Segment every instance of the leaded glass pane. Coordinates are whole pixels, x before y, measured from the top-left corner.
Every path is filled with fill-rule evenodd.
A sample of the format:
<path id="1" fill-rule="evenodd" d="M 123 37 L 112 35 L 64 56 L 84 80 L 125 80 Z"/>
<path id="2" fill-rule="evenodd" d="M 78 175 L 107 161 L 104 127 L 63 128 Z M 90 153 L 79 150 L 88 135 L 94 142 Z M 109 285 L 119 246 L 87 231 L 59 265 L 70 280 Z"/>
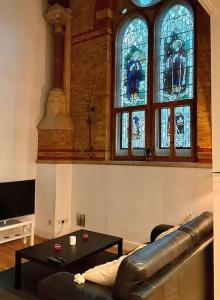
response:
<path id="1" fill-rule="evenodd" d="M 148 29 L 146 23 L 142 20 L 138 18 L 133 18 L 130 22 L 126 28 L 121 40 L 120 55 L 120 95 L 118 95 L 120 100 L 118 104 L 121 107 L 126 107 L 130 106 L 143 105 L 147 103 L 147 76 L 148 54 Z"/>
<path id="2" fill-rule="evenodd" d="M 169 149 L 170 147 L 170 109 L 168 108 L 161 108 L 160 111 L 160 149 Z"/>
<path id="3" fill-rule="evenodd" d="M 127 113 L 122 113 L 121 116 L 121 137 L 120 141 L 121 147 L 119 148 L 124 149 L 128 149 L 128 138 L 129 122 L 129 113 L 125 112 Z"/>
<path id="4" fill-rule="evenodd" d="M 190 107 L 188 106 L 185 106 L 181 107 L 176 107 L 175 110 L 175 147 L 179 149 L 187 149 L 191 147 L 191 118 Z"/>
<path id="5" fill-rule="evenodd" d="M 145 147 L 145 112 L 143 111 L 137 111 L 132 113 L 132 149 L 144 149 Z"/>
<path id="6" fill-rule="evenodd" d="M 142 7 L 146 7 L 151 6 L 161 1 L 162 0 L 132 0 L 134 4 L 136 4 L 138 6 Z"/>
<path id="7" fill-rule="evenodd" d="M 192 13 L 186 6 L 179 4 L 174 4 L 168 11 L 164 17 L 161 24 L 160 31 L 159 59 L 157 85 L 157 102 L 163 102 L 188 99 L 193 99 L 194 89 L 193 75 L 194 69 L 194 18 Z"/>

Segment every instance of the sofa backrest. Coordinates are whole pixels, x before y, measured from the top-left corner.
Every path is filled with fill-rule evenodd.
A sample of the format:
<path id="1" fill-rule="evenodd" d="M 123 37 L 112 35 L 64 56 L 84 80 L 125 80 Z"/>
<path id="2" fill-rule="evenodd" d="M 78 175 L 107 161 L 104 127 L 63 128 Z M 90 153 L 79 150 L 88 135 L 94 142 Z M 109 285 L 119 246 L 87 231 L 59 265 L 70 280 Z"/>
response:
<path id="1" fill-rule="evenodd" d="M 178 230 L 180 230 L 190 234 L 192 239 L 192 242 L 194 246 L 199 242 L 201 241 L 207 236 L 213 232 L 213 214 L 210 212 L 204 212 L 204 213 L 182 225 Z"/>
<path id="2" fill-rule="evenodd" d="M 192 242 L 191 238 L 189 234 L 181 231 L 176 231 L 168 235 L 163 238 L 152 243 L 139 250 L 131 255 L 127 256 L 121 263 L 117 274 L 115 286 L 114 291 L 114 295 L 116 299 L 125 300 L 129 299 L 129 296 L 134 288 L 138 286 L 142 282 L 147 280 L 160 270 L 169 264 L 178 257 L 192 247 Z"/>
<path id="3" fill-rule="evenodd" d="M 141 283 L 146 282 L 159 271 L 178 259 L 182 255 L 193 248 L 193 246 L 212 232 L 212 214 L 206 212 L 196 218 L 185 224 L 178 230 L 148 245 L 129 256 L 128 256 L 122 261 L 117 274 L 114 290 L 114 298 L 122 300 L 128 300 L 133 290 L 141 284 Z"/>

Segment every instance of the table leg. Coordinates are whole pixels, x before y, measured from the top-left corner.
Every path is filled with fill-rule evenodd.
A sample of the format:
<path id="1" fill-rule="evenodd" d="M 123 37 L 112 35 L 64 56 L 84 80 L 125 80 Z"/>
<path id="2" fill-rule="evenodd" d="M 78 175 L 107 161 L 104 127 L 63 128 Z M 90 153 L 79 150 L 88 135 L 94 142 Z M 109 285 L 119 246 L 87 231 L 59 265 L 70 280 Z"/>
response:
<path id="1" fill-rule="evenodd" d="M 21 256 L 20 254 L 16 252 L 15 259 L 15 289 L 20 289 L 21 285 Z"/>
<path id="2" fill-rule="evenodd" d="M 123 252 L 123 240 L 121 239 L 118 243 L 118 257 L 122 256 Z"/>

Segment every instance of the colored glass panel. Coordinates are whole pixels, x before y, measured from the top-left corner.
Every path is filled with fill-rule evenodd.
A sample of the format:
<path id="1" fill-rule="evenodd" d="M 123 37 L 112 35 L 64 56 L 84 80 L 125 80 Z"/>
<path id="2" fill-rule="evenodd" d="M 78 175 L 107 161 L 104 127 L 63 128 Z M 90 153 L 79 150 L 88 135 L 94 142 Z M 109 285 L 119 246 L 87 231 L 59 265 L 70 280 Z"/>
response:
<path id="1" fill-rule="evenodd" d="M 158 88 L 157 95 L 157 102 L 163 102 L 188 99 L 193 99 L 194 89 L 193 75 L 194 71 L 194 18 L 192 13 L 186 6 L 179 4 L 174 4 L 168 11 L 162 20 L 160 31 L 159 59 L 157 84 Z"/>
<path id="2" fill-rule="evenodd" d="M 160 111 L 160 149 L 166 149 L 170 148 L 170 109 L 168 108 L 161 108 Z"/>
<path id="3" fill-rule="evenodd" d="M 161 1 L 162 0 L 132 0 L 134 4 L 136 4 L 138 6 L 142 7 L 146 7 L 151 6 Z"/>
<path id="4" fill-rule="evenodd" d="M 120 55 L 120 96 L 119 94 L 120 101 L 119 106 L 122 107 L 134 106 L 139 105 L 143 105 L 147 103 L 147 76 L 148 54 L 148 29 L 146 23 L 142 20 L 138 18 L 133 18 L 129 23 L 126 28 L 121 40 Z"/>
<path id="5" fill-rule="evenodd" d="M 120 140 L 121 145 L 121 149 L 128 149 L 128 138 L 129 122 L 129 114 L 127 113 L 122 113 L 121 116 L 121 142 Z"/>
<path id="6" fill-rule="evenodd" d="M 175 147 L 180 149 L 187 149 L 191 147 L 191 117 L 190 108 L 189 106 L 186 106 L 182 107 L 176 107 L 175 110 Z"/>
<path id="7" fill-rule="evenodd" d="M 145 147 L 145 112 L 143 111 L 137 111 L 132 113 L 132 148 L 135 149 L 144 149 Z"/>

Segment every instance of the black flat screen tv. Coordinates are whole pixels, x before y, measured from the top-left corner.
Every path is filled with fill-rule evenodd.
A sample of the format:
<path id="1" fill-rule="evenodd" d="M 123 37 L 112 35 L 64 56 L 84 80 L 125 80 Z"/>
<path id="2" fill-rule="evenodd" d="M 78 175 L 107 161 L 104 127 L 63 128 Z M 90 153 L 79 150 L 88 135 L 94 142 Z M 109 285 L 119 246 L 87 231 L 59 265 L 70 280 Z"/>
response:
<path id="1" fill-rule="evenodd" d="M 6 220 L 18 217 L 27 215 L 34 214 L 35 210 L 35 180 L 27 180 L 23 181 L 6 182 L 0 183 L 0 220 Z"/>

